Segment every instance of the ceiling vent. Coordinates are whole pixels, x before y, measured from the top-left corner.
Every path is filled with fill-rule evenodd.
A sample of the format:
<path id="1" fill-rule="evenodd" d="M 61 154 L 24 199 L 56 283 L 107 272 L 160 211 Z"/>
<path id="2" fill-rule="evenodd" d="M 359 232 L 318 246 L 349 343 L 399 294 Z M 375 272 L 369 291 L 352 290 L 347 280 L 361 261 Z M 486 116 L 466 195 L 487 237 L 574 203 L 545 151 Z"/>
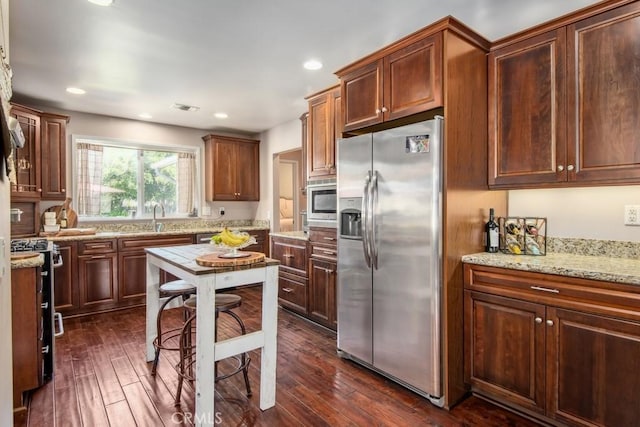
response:
<path id="1" fill-rule="evenodd" d="M 172 106 L 172 108 L 184 111 L 198 111 L 200 108 L 196 106 L 192 106 L 184 104 L 176 103 L 175 102 Z"/>

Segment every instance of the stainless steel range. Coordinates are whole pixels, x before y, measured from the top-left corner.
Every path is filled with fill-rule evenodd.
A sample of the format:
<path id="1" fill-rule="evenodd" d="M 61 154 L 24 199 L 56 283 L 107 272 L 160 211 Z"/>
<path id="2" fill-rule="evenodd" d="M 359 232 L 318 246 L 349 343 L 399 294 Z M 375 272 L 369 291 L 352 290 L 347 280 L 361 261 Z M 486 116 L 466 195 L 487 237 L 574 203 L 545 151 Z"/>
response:
<path id="1" fill-rule="evenodd" d="M 13 239 L 11 242 L 11 252 L 23 252 L 27 251 L 40 252 L 44 257 L 44 263 L 41 268 L 42 280 L 42 323 L 43 337 L 42 342 L 43 364 L 39 381 L 41 385 L 48 381 L 52 378 L 54 365 L 53 359 L 54 355 L 54 337 L 63 334 L 62 318 L 59 313 L 54 313 L 54 279 L 53 268 L 62 264 L 62 259 L 60 256 L 57 246 L 45 239 Z M 57 320 L 58 326 L 58 333 L 55 332 L 55 320 Z"/>

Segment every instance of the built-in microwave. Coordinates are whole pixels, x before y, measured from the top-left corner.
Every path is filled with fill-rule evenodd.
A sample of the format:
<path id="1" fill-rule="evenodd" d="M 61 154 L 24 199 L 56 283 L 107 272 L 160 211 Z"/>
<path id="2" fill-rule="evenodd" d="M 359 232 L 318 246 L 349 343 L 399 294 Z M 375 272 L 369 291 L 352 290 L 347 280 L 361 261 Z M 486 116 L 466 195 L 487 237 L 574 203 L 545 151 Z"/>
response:
<path id="1" fill-rule="evenodd" d="M 307 220 L 310 226 L 315 226 L 336 227 L 337 209 L 337 191 L 335 182 L 328 184 L 309 184 L 307 187 Z"/>

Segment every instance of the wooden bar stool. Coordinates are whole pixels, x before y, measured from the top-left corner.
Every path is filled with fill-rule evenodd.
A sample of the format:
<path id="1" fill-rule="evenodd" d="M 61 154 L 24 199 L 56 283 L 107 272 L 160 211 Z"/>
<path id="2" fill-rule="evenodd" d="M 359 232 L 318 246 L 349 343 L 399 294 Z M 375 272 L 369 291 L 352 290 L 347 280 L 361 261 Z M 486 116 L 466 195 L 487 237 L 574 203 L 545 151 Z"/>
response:
<path id="1" fill-rule="evenodd" d="M 159 287 L 160 296 L 167 298 L 158 310 L 156 324 L 157 334 L 153 344 L 155 348 L 155 356 L 151 372 L 152 376 L 156 374 L 157 367 L 161 350 L 180 351 L 179 339 L 181 338 L 182 326 L 165 330 L 163 330 L 162 321 L 164 309 L 170 302 L 177 298 L 181 297 L 184 303 L 190 296 L 196 293 L 196 287 L 182 279 L 161 284 Z M 184 314 L 184 321 L 188 320 L 189 314 L 185 309 Z"/>
<path id="2" fill-rule="evenodd" d="M 191 338 L 193 323 L 196 318 L 197 297 L 194 295 L 187 299 L 183 305 L 190 314 L 183 327 L 180 342 L 180 360 L 176 367 L 179 378 L 175 402 L 177 406 L 180 402 L 182 387 L 184 379 L 194 381 L 193 366 L 195 362 L 195 347 Z M 217 342 L 218 330 L 218 321 L 219 313 L 225 313 L 231 316 L 236 321 L 240 328 L 242 336 L 246 334 L 246 329 L 243 321 L 233 310 L 241 305 L 242 299 L 239 295 L 223 293 L 220 293 L 215 295 L 215 314 L 216 318 L 215 331 L 215 339 Z M 238 362 L 232 371 L 218 375 L 217 366 L 218 362 L 215 362 L 215 381 L 223 380 L 243 371 L 244 380 L 247 392 L 247 398 L 252 395 L 248 374 L 248 370 L 251 359 L 247 353 L 242 353 L 241 355 L 231 356 Z"/>

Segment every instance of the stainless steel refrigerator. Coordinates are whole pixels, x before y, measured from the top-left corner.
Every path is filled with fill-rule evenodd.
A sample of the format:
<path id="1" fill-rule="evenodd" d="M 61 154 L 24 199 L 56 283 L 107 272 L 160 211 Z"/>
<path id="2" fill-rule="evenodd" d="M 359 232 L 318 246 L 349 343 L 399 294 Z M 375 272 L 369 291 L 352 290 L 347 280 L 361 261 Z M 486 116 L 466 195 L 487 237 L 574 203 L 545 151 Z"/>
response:
<path id="1" fill-rule="evenodd" d="M 398 382 L 431 400 L 436 405 L 443 406 L 441 363 L 441 327 L 442 205 L 442 141 L 443 117 L 437 117 L 432 120 L 339 140 L 337 147 L 338 237 L 338 350 L 340 355 L 364 365 Z"/>

